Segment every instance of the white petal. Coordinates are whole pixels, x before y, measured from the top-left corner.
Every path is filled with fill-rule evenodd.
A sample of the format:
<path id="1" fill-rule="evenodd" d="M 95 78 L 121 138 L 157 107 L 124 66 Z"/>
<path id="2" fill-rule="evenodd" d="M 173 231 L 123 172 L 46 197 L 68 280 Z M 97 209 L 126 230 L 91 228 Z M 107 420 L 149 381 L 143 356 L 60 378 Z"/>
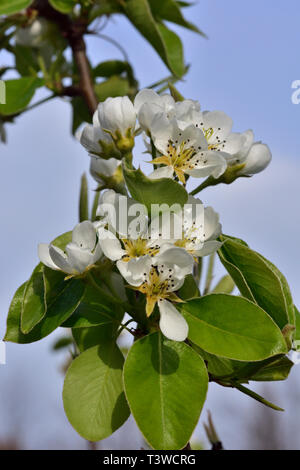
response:
<path id="1" fill-rule="evenodd" d="M 219 222 L 219 214 L 211 207 L 205 207 L 204 212 L 204 240 L 208 240 L 212 238 L 217 238 L 221 233 L 221 225 Z"/>
<path id="2" fill-rule="evenodd" d="M 41 243 L 38 246 L 38 255 L 41 262 L 45 265 L 52 269 L 56 270 L 60 270 L 60 268 L 55 264 L 50 256 L 49 251 L 49 244 Z"/>
<path id="3" fill-rule="evenodd" d="M 72 235 L 72 242 L 79 247 L 83 249 L 93 250 L 95 246 L 96 242 L 96 231 L 94 226 L 91 221 L 84 221 L 75 226 Z"/>
<path id="4" fill-rule="evenodd" d="M 272 158 L 272 156 L 269 148 L 267 145 L 259 143 L 255 143 L 251 148 L 247 156 L 245 161 L 246 163 L 245 167 L 241 170 L 241 174 L 248 175 L 252 175 L 260 172 L 264 170 L 269 164 Z"/>
<path id="5" fill-rule="evenodd" d="M 59 248 L 55 246 L 51 245 L 49 247 L 49 253 L 52 260 L 56 266 L 64 272 L 69 274 L 73 274 L 75 272 L 74 271 L 67 258 L 66 254 Z"/>
<path id="6" fill-rule="evenodd" d="M 210 241 L 204 242 L 203 246 L 201 249 L 195 250 L 193 254 L 196 256 L 201 257 L 203 257 L 212 254 L 222 247 L 222 242 L 220 242 L 213 240 L 214 241 Z"/>
<path id="7" fill-rule="evenodd" d="M 151 268 L 152 259 L 147 255 L 139 258 L 131 259 L 130 261 L 126 262 L 120 260 L 116 263 L 119 270 L 121 274 L 130 285 L 135 286 L 139 286 L 143 283 Z"/>
<path id="8" fill-rule="evenodd" d="M 167 153 L 169 139 L 172 137 L 173 133 L 174 123 L 170 121 L 167 117 L 165 113 L 161 113 L 156 116 L 151 126 L 151 134 L 155 147 L 163 154 Z"/>
<path id="9" fill-rule="evenodd" d="M 151 173 L 148 176 L 149 179 L 171 178 L 172 178 L 174 172 L 173 167 L 169 166 L 163 166 L 161 167 L 156 169 Z"/>
<path id="10" fill-rule="evenodd" d="M 178 311 L 169 301 L 165 300 L 160 300 L 158 303 L 160 314 L 160 320 L 159 325 L 162 332 L 167 338 L 176 341 L 183 341 L 187 338 L 188 332 L 188 325 L 186 321 L 182 315 Z"/>
<path id="11" fill-rule="evenodd" d="M 193 273 L 194 258 L 183 248 L 174 246 L 170 246 L 166 244 L 161 247 L 160 253 L 155 257 L 154 262 L 157 265 L 163 265 L 170 268 L 174 269 L 174 276 L 178 279 L 183 279 L 187 275 Z"/>
<path id="12" fill-rule="evenodd" d="M 103 252 L 99 243 L 97 243 L 96 247 L 93 253 L 93 257 L 92 264 L 94 264 L 102 257 L 103 253 Z"/>
<path id="13" fill-rule="evenodd" d="M 77 244 L 73 243 L 69 243 L 66 247 L 66 251 L 68 256 L 68 261 L 73 270 L 78 272 L 83 273 L 87 267 L 92 265 L 94 261 L 93 253 L 89 250 L 80 248 Z"/>
<path id="14" fill-rule="evenodd" d="M 225 140 L 230 133 L 232 128 L 233 123 L 232 119 L 223 112 L 219 111 L 215 111 L 209 112 L 205 111 L 203 114 L 203 126 L 205 130 L 212 129 L 215 131 L 211 139 L 215 143 L 217 136 L 221 141 Z"/>
<path id="15" fill-rule="evenodd" d="M 110 131 L 114 133 L 117 129 L 120 131 L 123 136 L 129 128 L 134 129 L 136 121 L 136 113 L 133 105 L 129 98 L 126 96 L 124 97 L 107 98 L 104 102 L 99 104 L 98 110 L 99 120 L 102 128 Z"/>
<path id="16" fill-rule="evenodd" d="M 223 144 L 219 147 L 222 151 L 227 153 L 231 155 L 233 155 L 237 153 L 242 149 L 245 144 L 246 140 L 246 136 L 244 134 L 236 133 L 231 133 L 226 139 L 224 144 Z"/>
<path id="17" fill-rule="evenodd" d="M 90 172 L 94 179 L 99 182 L 101 183 L 103 181 L 101 177 L 102 175 L 106 177 L 112 177 L 114 174 L 117 168 L 121 163 L 121 161 L 114 158 L 112 158 L 105 160 L 105 159 L 92 156 L 91 158 L 90 167 Z"/>
<path id="18" fill-rule="evenodd" d="M 126 252 L 122 247 L 120 242 L 118 238 L 111 232 L 102 228 L 98 231 L 99 241 L 102 250 L 106 257 L 114 261 L 121 259 L 126 253 Z"/>
<path id="19" fill-rule="evenodd" d="M 222 175 L 225 171 L 227 167 L 227 160 L 223 157 L 227 154 L 222 154 L 222 152 L 212 151 L 203 151 L 205 152 L 200 152 L 191 159 L 190 163 L 192 167 L 193 164 L 195 168 L 186 170 L 186 173 L 194 177 L 202 177 L 213 176 L 215 179 Z"/>

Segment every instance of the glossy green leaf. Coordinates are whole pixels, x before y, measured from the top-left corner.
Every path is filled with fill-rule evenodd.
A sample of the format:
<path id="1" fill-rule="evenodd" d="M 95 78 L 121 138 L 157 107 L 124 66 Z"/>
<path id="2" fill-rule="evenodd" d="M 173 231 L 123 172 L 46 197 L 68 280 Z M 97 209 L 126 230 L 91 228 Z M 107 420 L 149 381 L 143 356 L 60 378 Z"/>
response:
<path id="1" fill-rule="evenodd" d="M 219 252 L 220 259 L 223 264 L 235 282 L 240 291 L 243 296 L 256 303 L 266 311 L 271 316 L 281 329 L 288 323 L 294 326 L 295 320 L 294 307 L 289 287 L 285 278 L 282 274 L 273 264 L 258 253 L 252 250 L 248 247 L 235 240 L 222 236 L 222 238 L 225 242 Z"/>
<path id="2" fill-rule="evenodd" d="M 289 375 L 290 371 L 294 364 L 291 360 L 290 360 L 285 356 L 278 359 L 270 364 L 267 364 L 261 368 L 254 374 L 251 376 L 251 380 L 256 381 L 277 381 L 286 380 Z"/>
<path id="3" fill-rule="evenodd" d="M 187 444 L 198 421 L 205 400 L 208 383 L 208 377 L 205 365 L 200 356 L 191 348 L 186 343 L 167 340 L 161 333 L 155 333 L 136 341 L 129 351 L 124 368 L 124 382 L 126 396 L 133 415 L 145 439 L 154 449 L 169 450 L 181 449 Z"/>
<path id="4" fill-rule="evenodd" d="M 169 178 L 164 178 L 153 180 L 144 175 L 140 169 L 136 170 L 129 169 L 124 164 L 123 171 L 126 183 L 132 197 L 137 201 L 145 205 L 150 212 L 151 210 L 151 204 L 166 204 L 171 207 L 174 204 L 179 204 L 182 206 L 187 202 L 188 195 L 183 186 Z"/>
<path id="5" fill-rule="evenodd" d="M 186 28 L 191 30 L 205 37 L 205 35 L 197 26 L 190 22 L 185 19 L 181 11 L 180 6 L 175 0 L 163 0 L 165 1 L 157 0 L 148 0 L 153 14 L 156 18 L 172 22 Z"/>
<path id="6" fill-rule="evenodd" d="M 33 1 L 34 0 L 1 0 L 0 5 L 0 15 L 11 15 L 16 13 L 24 9 L 29 7 Z"/>
<path id="7" fill-rule="evenodd" d="M 179 297 L 183 300 L 187 300 L 195 297 L 199 297 L 200 294 L 199 289 L 193 276 L 194 275 L 187 275 L 185 279 L 183 286 L 179 289 L 178 294 Z"/>
<path id="8" fill-rule="evenodd" d="M 127 71 L 130 66 L 129 66 L 128 62 L 117 60 L 110 60 L 102 62 L 95 67 L 92 72 L 94 77 L 104 77 L 108 78 L 114 75 L 121 75 L 122 73 Z"/>
<path id="9" fill-rule="evenodd" d="M 295 322 L 296 330 L 294 336 L 294 341 L 297 351 L 299 351 L 300 349 L 300 315 L 299 311 L 295 305 Z"/>
<path id="10" fill-rule="evenodd" d="M 6 104 L 0 104 L 0 114 L 5 115 L 10 115 L 18 113 L 24 110 L 30 102 L 34 95 L 36 89 L 44 85 L 44 80 L 40 78 L 34 77 L 24 77 L 17 79 L 7 80 L 5 81 L 6 91 Z"/>
<path id="11" fill-rule="evenodd" d="M 55 342 L 52 347 L 52 350 L 55 351 L 60 351 L 74 344 L 72 337 L 68 336 L 64 336 L 55 341 Z"/>
<path id="12" fill-rule="evenodd" d="M 124 12 L 131 22 L 142 35 L 146 38 L 156 51 L 167 66 L 175 76 L 181 76 L 184 72 L 184 65 L 181 41 L 176 34 L 169 30 L 162 24 L 156 22 L 152 14 L 151 9 L 147 0 L 128 0 L 123 4 Z"/>
<path id="13" fill-rule="evenodd" d="M 17 71 L 23 76 L 29 76 L 31 75 L 36 76 L 40 68 L 38 63 L 36 50 L 30 47 L 20 46 L 22 45 L 16 45 L 14 49 L 15 60 L 16 64 Z"/>
<path id="14" fill-rule="evenodd" d="M 101 296 L 101 293 L 92 286 L 87 286 L 84 297 L 77 308 L 72 315 L 62 326 L 70 328 L 87 328 L 99 325 L 112 329 L 119 325 L 124 313 L 120 306 L 115 304 L 112 300 L 110 302 L 105 295 Z"/>
<path id="15" fill-rule="evenodd" d="M 117 328 L 116 324 L 111 323 L 92 327 L 84 328 L 76 328 L 72 330 L 73 336 L 74 339 L 80 352 L 82 352 L 94 346 L 101 345 L 105 342 L 111 342 L 115 340 L 115 337 Z"/>
<path id="16" fill-rule="evenodd" d="M 26 285 L 23 300 L 21 318 L 21 331 L 25 334 L 32 330 L 33 327 L 42 320 L 42 319 L 46 313 L 47 307 L 46 299 L 45 284 L 43 270 L 44 264 L 40 263 L 34 270 L 29 280 Z"/>
<path id="17" fill-rule="evenodd" d="M 235 284 L 231 277 L 232 276 L 226 275 L 224 276 L 223 276 L 214 288 L 212 292 L 215 293 L 224 293 L 231 294 L 233 291 L 235 287 Z"/>
<path id="18" fill-rule="evenodd" d="M 66 14 L 72 12 L 73 9 L 77 2 L 77 0 L 49 0 L 49 2 L 53 8 L 54 8 L 58 11 Z"/>
<path id="19" fill-rule="evenodd" d="M 97 441 L 105 438 L 109 436 L 125 422 L 130 414 L 123 391 L 122 374 L 124 360 L 121 350 L 112 342 L 90 348 L 78 356 L 72 363 L 67 372 L 64 385 L 63 396 L 64 408 L 67 416 L 70 422 L 77 432 L 84 438 L 91 441 Z"/>
<path id="20" fill-rule="evenodd" d="M 119 76 L 113 76 L 106 80 L 102 82 L 95 85 L 95 92 L 99 102 L 102 102 L 106 100 L 106 98 L 111 97 L 124 96 L 130 94 L 130 88 L 128 80 Z"/>
<path id="21" fill-rule="evenodd" d="M 82 222 L 89 219 L 89 215 L 88 194 L 88 184 L 86 174 L 84 173 L 81 178 L 80 192 L 79 205 L 79 221 Z"/>
<path id="22" fill-rule="evenodd" d="M 7 328 L 4 340 L 22 344 L 34 342 L 39 340 L 48 335 L 69 318 L 79 305 L 84 293 L 85 286 L 81 280 L 73 279 L 72 280 L 66 281 L 64 289 L 55 299 L 48 308 L 46 314 L 40 322 L 26 335 L 22 333 L 20 326 L 23 297 L 26 285 L 26 283 L 21 286 L 17 291 L 11 303 L 7 320 Z"/>
<path id="23" fill-rule="evenodd" d="M 258 361 L 279 354 L 287 352 L 286 344 L 280 330 L 271 318 L 257 305 L 244 298 L 221 294 L 211 294 L 201 298 L 191 300 L 181 305 L 181 311 L 189 325 L 189 339 L 204 350 L 212 354 L 223 357 L 243 361 Z"/>

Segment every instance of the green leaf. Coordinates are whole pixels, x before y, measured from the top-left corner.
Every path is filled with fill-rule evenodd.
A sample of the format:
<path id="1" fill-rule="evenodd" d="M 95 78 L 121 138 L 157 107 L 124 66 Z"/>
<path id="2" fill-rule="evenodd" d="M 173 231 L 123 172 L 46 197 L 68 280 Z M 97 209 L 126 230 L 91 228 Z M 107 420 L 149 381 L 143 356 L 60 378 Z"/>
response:
<path id="1" fill-rule="evenodd" d="M 70 422 L 77 432 L 84 438 L 91 441 L 97 441 L 105 438 L 109 436 L 125 422 L 130 414 L 123 391 L 122 376 L 122 371 L 124 360 L 122 353 L 115 344 L 112 342 L 90 348 L 78 356 L 72 363 L 67 372 L 64 385 L 63 396 L 64 408 L 67 416 Z"/>
<path id="2" fill-rule="evenodd" d="M 0 9 L 0 15 L 11 15 L 29 7 L 33 1 L 34 0 L 1 0 Z"/>
<path id="3" fill-rule="evenodd" d="M 72 241 L 72 231 L 68 231 L 70 232 L 65 232 L 65 233 L 55 238 L 51 243 L 53 245 L 63 250 L 65 249 L 66 245 Z"/>
<path id="4" fill-rule="evenodd" d="M 299 311 L 296 306 L 294 307 L 295 311 L 295 322 L 296 330 L 294 336 L 294 341 L 296 348 L 297 351 L 300 350 L 300 315 Z"/>
<path id="5" fill-rule="evenodd" d="M 179 289 L 178 295 L 181 299 L 186 300 L 196 297 L 199 297 L 200 294 L 199 289 L 194 278 L 192 274 L 186 276 L 185 279 L 183 286 Z"/>
<path id="6" fill-rule="evenodd" d="M 77 0 L 49 0 L 49 2 L 53 8 L 62 13 L 68 14 L 68 13 L 72 12 L 73 9 L 77 2 Z"/>
<path id="7" fill-rule="evenodd" d="M 52 350 L 55 351 L 59 351 L 66 348 L 74 343 L 72 337 L 70 337 L 64 336 L 66 337 L 62 337 L 55 341 L 55 342 L 52 347 Z"/>
<path id="8" fill-rule="evenodd" d="M 64 290 L 58 295 L 48 308 L 47 313 L 39 323 L 27 334 L 23 334 L 20 328 L 22 304 L 26 283 L 23 284 L 17 291 L 11 303 L 7 320 L 7 328 L 4 340 L 22 344 L 34 342 L 39 340 L 48 335 L 69 318 L 78 306 L 84 293 L 85 286 L 80 280 L 72 279 L 73 280 L 66 281 Z"/>
<path id="9" fill-rule="evenodd" d="M 14 49 L 15 60 L 16 64 L 17 71 L 23 76 L 37 75 L 37 73 L 40 69 L 37 58 L 36 51 L 32 48 L 19 45 L 16 45 Z"/>
<path id="10" fill-rule="evenodd" d="M 117 330 L 117 325 L 113 323 L 108 324 L 104 324 L 99 326 L 90 327 L 86 328 L 76 328 L 72 330 L 73 337 L 77 345 L 80 352 L 82 352 L 92 347 L 96 346 L 101 345 L 105 342 L 112 342 Z"/>
<path id="11" fill-rule="evenodd" d="M 149 1 L 153 15 L 157 18 L 172 22 L 186 28 L 191 30 L 201 35 L 206 37 L 206 35 L 196 26 L 185 19 L 180 9 L 180 5 L 174 0 L 163 0 L 165 1 L 157 0 L 149 0 Z"/>
<path id="12" fill-rule="evenodd" d="M 128 62 L 117 60 L 110 60 L 102 62 L 95 67 L 92 72 L 94 77 L 104 77 L 108 78 L 114 75 L 120 75 L 128 70 L 129 66 Z"/>
<path id="13" fill-rule="evenodd" d="M 150 212 L 151 210 L 151 204 L 166 204 L 170 206 L 174 204 L 180 204 L 182 207 L 187 201 L 188 195 L 183 186 L 169 178 L 164 178 L 153 180 L 144 175 L 140 169 L 136 170 L 133 170 L 124 165 L 123 170 L 125 181 L 132 197 L 137 201 L 145 205 Z"/>
<path id="14" fill-rule="evenodd" d="M 88 196 L 88 184 L 86 174 L 84 173 L 81 178 L 80 194 L 79 205 L 79 221 L 81 222 L 85 221 L 89 219 L 89 215 Z"/>
<path id="15" fill-rule="evenodd" d="M 208 377 L 205 365 L 200 356 L 191 348 L 186 343 L 167 340 L 161 333 L 155 333 L 136 341 L 129 351 L 124 368 L 124 382 L 126 396 L 133 415 L 145 439 L 154 449 L 169 450 L 181 449 L 187 444 L 198 421 L 205 400 L 208 383 Z"/>
<path id="16" fill-rule="evenodd" d="M 84 297 L 77 308 L 72 315 L 62 326 L 70 328 L 88 328 L 94 326 L 100 325 L 112 330 L 119 325 L 124 313 L 120 306 L 108 301 L 107 297 L 103 296 L 101 298 L 101 293 L 91 286 L 87 286 Z"/>
<path id="17" fill-rule="evenodd" d="M 266 311 L 271 316 L 281 329 L 288 323 L 294 326 L 295 320 L 294 307 L 289 287 L 285 278 L 279 270 L 269 261 L 261 255 L 238 241 L 222 236 L 221 239 L 225 241 L 222 247 L 219 251 L 219 256 L 221 261 L 231 276 L 243 296 L 256 303 Z"/>
<path id="18" fill-rule="evenodd" d="M 40 262 L 34 270 L 29 280 L 26 284 L 23 300 L 21 316 L 21 331 L 25 334 L 31 331 L 34 327 L 34 326 L 40 322 L 46 313 L 47 308 L 44 277 L 43 270 L 44 265 Z"/>
<path id="19" fill-rule="evenodd" d="M 254 374 L 251 376 L 251 380 L 256 381 L 279 381 L 287 379 L 291 369 L 294 364 L 285 356 L 278 359 L 270 364 L 267 364 L 260 369 Z"/>
<path id="20" fill-rule="evenodd" d="M 36 89 L 44 85 L 44 80 L 36 77 L 21 77 L 23 78 L 9 80 L 5 81 L 6 91 L 6 104 L 0 104 L 0 114 L 5 115 L 10 115 L 18 113 L 24 110 L 30 102 L 34 95 Z"/>
<path id="21" fill-rule="evenodd" d="M 107 80 L 102 82 L 95 85 L 95 92 L 99 102 L 102 102 L 106 100 L 106 98 L 111 97 L 124 96 L 130 94 L 130 88 L 128 80 L 119 76 L 112 76 Z"/>
<path id="22" fill-rule="evenodd" d="M 232 276 L 226 275 L 221 278 L 221 279 L 214 288 L 212 292 L 215 293 L 224 293 L 231 294 L 233 291 L 235 287 L 235 284 L 231 277 Z"/>
<path id="23" fill-rule="evenodd" d="M 170 70 L 175 76 L 182 76 L 184 72 L 184 65 L 181 41 L 176 34 L 169 30 L 163 25 L 156 22 L 152 14 L 149 4 L 147 0 L 128 0 L 123 4 L 124 12 L 131 22 L 136 28 L 149 42 L 153 47 Z"/>
<path id="24" fill-rule="evenodd" d="M 98 17 L 99 17 L 103 15 L 109 15 L 115 13 L 122 13 L 122 9 L 120 4 L 114 0 L 96 0 L 96 5 L 91 10 L 89 13 L 89 23 Z"/>
<path id="25" fill-rule="evenodd" d="M 287 352 L 286 344 L 280 330 L 271 318 L 260 307 L 246 299 L 225 294 L 211 294 L 198 299 L 191 300 L 181 305 L 181 311 L 189 325 L 189 339 L 205 351 L 223 357 L 243 361 L 258 361 L 279 354 Z"/>
<path id="26" fill-rule="evenodd" d="M 73 112 L 72 123 L 72 134 L 75 135 L 76 131 L 81 124 L 84 123 L 91 123 L 92 118 L 89 110 L 85 102 L 82 98 L 83 97 L 76 97 L 72 99 L 71 104 Z"/>

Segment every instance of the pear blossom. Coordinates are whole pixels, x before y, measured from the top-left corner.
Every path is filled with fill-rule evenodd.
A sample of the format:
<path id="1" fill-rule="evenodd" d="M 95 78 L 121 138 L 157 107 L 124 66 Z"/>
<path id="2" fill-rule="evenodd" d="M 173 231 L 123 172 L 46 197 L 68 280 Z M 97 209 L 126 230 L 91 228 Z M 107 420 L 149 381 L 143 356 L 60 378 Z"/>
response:
<path id="1" fill-rule="evenodd" d="M 136 112 L 133 105 L 128 96 L 122 97 L 108 98 L 98 106 L 98 115 L 101 128 L 108 133 L 116 140 L 122 138 L 131 138 L 134 132 L 136 124 Z"/>
<path id="2" fill-rule="evenodd" d="M 249 130 L 243 133 L 244 139 L 244 144 L 238 153 L 235 154 L 229 162 L 231 166 L 236 165 L 241 166 L 238 172 L 238 176 L 242 176 L 244 175 L 249 176 L 260 172 L 264 170 L 269 164 L 272 158 L 272 156 L 269 148 L 267 145 L 260 142 L 254 142 L 254 134 L 252 130 Z"/>
<path id="3" fill-rule="evenodd" d="M 121 182 L 123 178 L 122 174 L 121 161 L 115 158 L 111 158 L 106 160 L 102 158 L 91 156 L 90 168 L 90 172 L 92 176 L 100 185 L 104 184 L 109 183 L 109 180 L 113 179 L 117 182 Z"/>
<path id="4" fill-rule="evenodd" d="M 153 258 L 159 252 L 161 245 L 159 241 L 148 235 L 149 230 L 148 225 L 149 220 L 146 211 L 139 216 L 138 225 L 141 229 L 136 232 L 136 226 L 131 226 L 130 209 L 137 202 L 132 199 L 116 193 L 112 190 L 103 193 L 101 197 L 99 206 L 97 210 L 97 216 L 103 217 L 98 228 L 98 235 L 101 248 L 106 257 L 116 262 L 118 268 L 122 275 L 129 276 L 132 281 L 139 279 L 144 271 L 144 262 L 147 257 Z M 139 204 L 136 207 L 144 207 Z M 121 212 L 123 217 L 119 218 Z M 108 228 L 104 227 L 108 224 Z"/>
<path id="5" fill-rule="evenodd" d="M 184 215 L 173 213 L 171 215 L 171 223 L 174 233 L 182 234 L 180 238 L 169 239 L 169 243 L 172 243 L 176 246 L 184 248 L 185 250 L 195 258 L 202 257 L 212 254 L 220 248 L 222 243 L 216 240 L 221 233 L 221 225 L 219 221 L 219 216 L 212 207 L 207 207 L 203 208 L 203 220 L 200 220 L 197 210 L 193 210 L 197 205 L 203 207 L 202 200 L 189 196 L 187 203 L 184 209 Z M 161 232 L 164 233 L 164 227 L 162 223 Z"/>
<path id="6" fill-rule="evenodd" d="M 185 129 L 180 128 L 177 120 L 173 118 L 170 121 L 165 114 L 160 114 L 154 121 L 151 128 L 151 136 L 155 146 L 162 156 L 156 157 L 151 163 L 165 165 L 155 170 L 148 176 L 153 179 L 166 177 L 171 178 L 175 174 L 184 185 L 186 181 L 185 175 L 190 175 L 196 177 L 205 177 L 211 175 L 216 178 L 223 174 L 227 167 L 226 154 L 218 149 L 214 149 L 210 148 L 202 131 L 192 124 L 185 127 Z"/>
<path id="7" fill-rule="evenodd" d="M 38 247 L 38 254 L 41 262 L 51 269 L 63 271 L 68 274 L 67 278 L 80 275 L 92 268 L 102 255 L 102 251 L 98 242 L 96 229 L 93 223 L 89 221 L 84 221 L 75 226 L 72 235 L 72 241 L 66 245 L 65 251 L 51 244 L 40 243 Z"/>
<path id="8" fill-rule="evenodd" d="M 149 318 L 152 313 L 157 303 L 160 313 L 160 328 L 163 334 L 170 339 L 177 341 L 184 341 L 188 333 L 188 326 L 185 320 L 173 305 L 172 302 L 182 302 L 175 292 L 183 285 L 185 276 L 192 273 L 194 261 L 192 256 L 187 253 L 183 248 L 175 247 L 169 247 L 165 245 L 158 256 L 152 259 L 148 256 L 144 258 L 143 262 L 144 272 L 138 277 L 133 278 L 126 272 L 120 272 L 130 285 L 135 286 L 136 290 L 142 293 L 146 296 L 146 313 Z"/>
<path id="9" fill-rule="evenodd" d="M 143 89 L 137 93 L 134 102 L 134 106 L 137 113 L 137 117 L 141 128 L 147 133 L 149 134 L 153 120 L 156 115 L 163 113 L 174 112 L 175 108 L 175 102 L 172 96 L 167 94 L 161 95 L 157 94 L 154 90 L 150 89 Z"/>
<path id="10" fill-rule="evenodd" d="M 76 137 L 80 142 L 84 146 L 91 156 L 96 156 L 101 157 L 106 159 L 110 157 L 113 158 L 121 158 L 121 155 L 117 148 L 116 148 L 111 136 L 106 132 L 101 127 L 99 119 L 98 111 L 97 109 L 93 115 L 93 123 L 85 125 L 85 127 L 81 130 L 76 133 Z"/>

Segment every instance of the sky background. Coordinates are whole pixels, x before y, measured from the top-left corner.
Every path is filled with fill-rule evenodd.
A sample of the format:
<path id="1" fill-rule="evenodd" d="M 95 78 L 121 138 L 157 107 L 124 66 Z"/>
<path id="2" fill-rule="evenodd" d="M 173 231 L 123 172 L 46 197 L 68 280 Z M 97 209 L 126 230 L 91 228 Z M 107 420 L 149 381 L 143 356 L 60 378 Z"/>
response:
<path id="1" fill-rule="evenodd" d="M 300 40 L 299 22 L 300 4 L 298 0 L 254 0 L 250 1 L 228 0 L 203 0 L 185 11 L 185 15 L 207 34 L 208 40 L 183 29 L 172 27 L 183 39 L 187 64 L 191 64 L 190 72 L 178 87 L 185 98 L 199 99 L 202 109 L 223 110 L 234 119 L 234 131 L 254 130 L 256 138 L 268 144 L 272 151 L 273 161 L 266 171 L 250 179 L 241 179 L 229 186 L 222 185 L 205 191 L 200 195 L 206 205 L 211 205 L 219 212 L 224 232 L 245 239 L 249 245 L 275 263 L 288 279 L 296 304 L 300 305 L 299 278 L 299 239 L 300 229 L 299 202 L 300 105 L 291 104 L 292 82 L 300 78 L 300 61 L 296 51 Z M 83 171 L 88 171 L 89 160 L 85 151 L 70 135 L 71 107 L 58 99 L 19 117 L 15 124 L 8 127 L 8 145 L 0 144 L 1 251 L 0 336 L 4 335 L 6 317 L 10 301 L 17 287 L 27 279 L 37 262 L 37 243 L 50 241 L 59 234 L 69 230 L 77 223 L 79 180 Z M 63 412 L 61 393 L 63 378 L 60 369 L 65 359 L 64 354 L 53 354 L 50 350 L 57 333 L 38 343 L 24 346 L 7 344 L 7 366 L 0 366 L 0 440 L 18 435 L 23 448 L 85 448 L 86 444 L 70 426 Z M 237 392 L 211 385 L 205 409 L 210 409 L 226 448 L 266 448 L 269 442 L 278 440 L 279 448 L 300 448 L 300 367 L 295 366 L 289 379 L 284 383 L 255 386 L 269 399 L 286 409 L 285 413 L 270 411 Z M 110 21 L 104 33 L 120 41 L 127 51 L 142 88 L 169 74 L 166 68 L 151 48 L 124 18 L 116 17 Z M 102 448 L 135 448 L 140 445 L 139 433 L 130 421 L 107 440 L 101 443 Z M 117 48 L 98 38 L 88 40 L 88 53 L 93 65 L 110 58 L 122 58 Z M 201 422 L 195 436 L 207 443 Z M 9 64 L 9 57 L 0 51 L 0 65 Z M 145 158 L 138 149 L 135 162 L 142 162 Z M 271 423 L 267 436 L 264 430 L 266 423 Z M 218 266 L 216 280 L 223 271 Z M 35 99 L 45 96 L 40 91 Z M 207 418 L 204 409 L 201 421 Z M 278 428 L 281 436 L 275 435 Z"/>

